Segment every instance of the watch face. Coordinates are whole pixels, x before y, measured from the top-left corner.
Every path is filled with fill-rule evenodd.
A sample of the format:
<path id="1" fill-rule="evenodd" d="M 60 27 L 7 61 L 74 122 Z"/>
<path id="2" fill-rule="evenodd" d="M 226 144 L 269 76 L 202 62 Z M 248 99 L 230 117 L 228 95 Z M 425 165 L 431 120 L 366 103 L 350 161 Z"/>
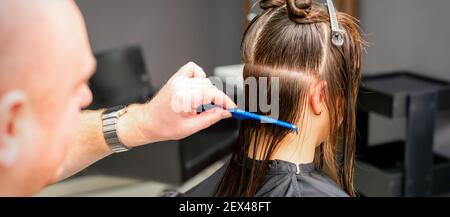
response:
<path id="1" fill-rule="evenodd" d="M 126 106 L 122 106 L 123 105 L 119 106 L 115 106 L 107 109 L 102 113 L 105 115 L 111 114 L 111 113 L 119 111 L 125 108 L 126 108 Z"/>
<path id="2" fill-rule="evenodd" d="M 123 115 L 128 111 L 126 110 L 128 109 L 124 108 L 118 111 L 117 112 L 117 117 L 121 117 Z"/>
<path id="3" fill-rule="evenodd" d="M 109 113 L 121 110 L 126 108 L 126 106 L 120 105 L 119 106 L 115 106 L 111 108 L 110 108 L 107 110 Z"/>

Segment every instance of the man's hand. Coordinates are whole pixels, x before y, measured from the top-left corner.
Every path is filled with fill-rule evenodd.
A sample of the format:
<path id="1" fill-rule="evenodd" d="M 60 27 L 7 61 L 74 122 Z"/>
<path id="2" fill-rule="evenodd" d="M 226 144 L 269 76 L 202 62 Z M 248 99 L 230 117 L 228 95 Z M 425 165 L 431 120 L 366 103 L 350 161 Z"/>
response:
<path id="1" fill-rule="evenodd" d="M 215 109 L 199 114 L 194 109 L 203 104 L 208 104 L 213 102 L 217 105 L 221 105 L 224 108 L 231 108 L 236 106 L 232 100 L 228 98 L 225 94 L 212 85 L 201 68 L 193 63 L 189 63 L 181 68 L 167 83 L 152 100 L 145 104 L 136 104 L 128 107 L 128 112 L 118 119 L 117 128 L 118 137 L 125 146 L 132 147 L 167 140 L 177 140 L 191 135 L 203 129 L 208 127 L 222 119 L 232 116 L 229 112 L 223 109 Z M 101 117 L 103 109 L 96 111 L 84 111 L 81 116 L 78 137 L 75 144 L 70 146 L 67 152 L 65 161 L 61 166 L 57 179 L 60 180 L 75 173 L 112 153 L 105 141 L 102 131 L 102 121 Z"/>
<path id="2" fill-rule="evenodd" d="M 191 62 L 182 67 L 167 83 L 148 104 L 130 106 L 128 114 L 119 119 L 118 128 L 119 137 L 124 144 L 130 147 L 166 140 L 176 140 L 184 138 L 210 126 L 223 119 L 231 117 L 231 114 L 226 109 L 236 107 L 235 103 L 225 94 L 214 86 L 200 67 Z M 221 106 L 225 109 L 216 108 L 199 114 L 198 115 L 195 108 L 212 103 Z"/>

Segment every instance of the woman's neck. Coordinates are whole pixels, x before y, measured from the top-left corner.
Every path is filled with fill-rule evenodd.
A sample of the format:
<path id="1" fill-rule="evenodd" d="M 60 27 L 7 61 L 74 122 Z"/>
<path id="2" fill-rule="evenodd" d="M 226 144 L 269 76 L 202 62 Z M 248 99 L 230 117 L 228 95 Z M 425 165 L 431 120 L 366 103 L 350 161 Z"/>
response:
<path id="1" fill-rule="evenodd" d="M 281 160 L 292 163 L 297 164 L 306 164 L 314 162 L 315 150 L 321 143 L 319 138 L 318 140 L 318 136 L 313 133 L 307 133 L 302 135 L 300 134 L 290 134 L 283 139 L 277 146 L 269 160 Z M 263 147 L 262 140 L 257 146 L 256 155 L 253 155 L 254 151 L 251 147 L 247 156 L 251 157 L 256 156 L 256 160 L 262 160 L 265 147 Z M 251 142 L 254 142 L 253 138 Z M 307 135 L 308 136 L 302 136 Z"/>
<path id="2" fill-rule="evenodd" d="M 312 138 L 305 138 L 300 135 L 290 134 L 279 144 L 277 149 L 274 152 L 270 159 L 273 160 L 277 159 L 289 162 L 296 164 L 305 164 L 314 162 L 315 151 L 316 147 L 321 144 Z"/>

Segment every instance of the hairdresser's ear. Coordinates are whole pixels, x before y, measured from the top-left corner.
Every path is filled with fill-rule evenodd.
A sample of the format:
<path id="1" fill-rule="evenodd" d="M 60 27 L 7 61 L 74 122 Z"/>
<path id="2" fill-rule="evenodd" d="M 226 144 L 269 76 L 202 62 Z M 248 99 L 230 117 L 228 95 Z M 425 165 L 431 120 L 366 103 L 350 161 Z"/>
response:
<path id="1" fill-rule="evenodd" d="M 325 100 L 325 96 L 327 85 L 326 81 L 319 81 L 317 82 L 311 86 L 309 99 L 312 110 L 315 115 L 321 115 L 324 111 L 326 107 Z"/>
<path id="2" fill-rule="evenodd" d="M 25 145 L 26 141 L 30 141 L 30 138 L 25 138 L 30 131 L 28 122 L 30 121 L 31 115 L 28 108 L 30 103 L 21 91 L 10 91 L 0 97 L 0 116 L 1 114 L 0 123 L 0 172 L 13 166 L 17 159 L 18 158 L 20 149 Z"/>

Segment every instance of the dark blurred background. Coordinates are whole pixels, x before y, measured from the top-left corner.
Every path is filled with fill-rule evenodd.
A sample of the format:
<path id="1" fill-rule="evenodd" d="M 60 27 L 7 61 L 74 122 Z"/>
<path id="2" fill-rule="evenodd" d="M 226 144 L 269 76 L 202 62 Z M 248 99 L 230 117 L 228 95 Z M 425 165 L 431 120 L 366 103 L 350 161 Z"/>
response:
<path id="1" fill-rule="evenodd" d="M 95 52 L 102 51 L 130 44 L 138 44 L 142 46 L 145 54 L 145 60 L 152 78 L 152 85 L 158 88 L 181 66 L 191 60 L 204 67 L 206 71 L 211 72 L 215 66 L 235 64 L 240 63 L 239 48 L 243 27 L 243 9 L 241 0 L 134 0 L 127 1 L 119 0 L 76 0 L 85 18 L 92 47 Z"/>

